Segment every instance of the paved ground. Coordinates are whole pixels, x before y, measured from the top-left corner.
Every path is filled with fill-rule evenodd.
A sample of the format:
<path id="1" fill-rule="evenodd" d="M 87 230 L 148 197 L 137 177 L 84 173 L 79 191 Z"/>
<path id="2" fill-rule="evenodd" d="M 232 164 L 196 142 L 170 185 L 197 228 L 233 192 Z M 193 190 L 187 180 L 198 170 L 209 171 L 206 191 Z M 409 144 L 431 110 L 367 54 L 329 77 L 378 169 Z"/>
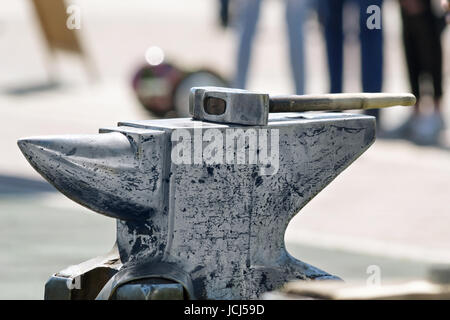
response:
<path id="1" fill-rule="evenodd" d="M 0 211 L 2 215 L 0 250 L 0 262 L 2 266 L 0 270 L 0 299 L 42 299 L 44 285 L 50 275 L 69 266 L 107 252 L 111 248 L 115 238 L 115 223 L 113 219 L 94 214 L 68 200 L 57 192 L 38 192 L 33 188 L 21 188 L 16 182 L 15 196 L 0 196 Z M 426 261 L 387 257 L 379 254 L 366 254 L 346 248 L 332 248 L 300 241 L 288 241 L 288 250 L 294 256 L 349 281 L 365 282 L 368 276 L 367 268 L 372 265 L 380 266 L 382 283 L 393 280 L 405 280 L 425 277 L 430 264 Z M 10 186 L 15 183 L 10 181 Z"/>
<path id="2" fill-rule="evenodd" d="M 109 250 L 114 240 L 114 221 L 89 212 L 50 189 L 26 162 L 14 142 L 22 136 L 70 133 L 93 133 L 103 126 L 110 126 L 121 120 L 150 118 L 135 101 L 127 83 L 136 67 L 143 63 L 143 54 L 148 46 L 159 45 L 172 60 L 189 68 L 204 66 L 214 67 L 228 77 L 232 74 L 234 49 L 233 33 L 219 29 L 214 21 L 214 2 L 205 0 L 175 1 L 151 1 L 129 0 L 126 5 L 105 0 L 75 1 L 82 6 L 82 30 L 84 42 L 95 60 L 101 75 L 101 82 L 87 83 L 81 64 L 72 57 L 62 56 L 57 59 L 63 85 L 57 89 L 25 94 L 20 89 L 45 83 L 45 55 L 27 1 L 19 0 L 13 2 L 0 13 L 0 118 L 2 122 L 0 129 L 0 263 L 0 298 L 42 298 L 44 282 L 51 273 Z M 368 265 L 381 266 L 383 279 L 423 277 L 431 262 L 450 262 L 450 223 L 448 190 L 450 186 L 450 154 L 447 147 L 419 147 L 408 142 L 378 140 L 374 146 L 309 204 L 291 223 L 286 236 L 288 248 L 293 255 L 346 279 L 365 280 Z M 289 94 L 292 90 L 285 47 L 284 26 L 280 21 L 284 10 L 278 1 L 266 1 L 259 35 L 256 40 L 249 88 Z M 408 89 L 402 52 L 399 45 L 400 31 L 396 1 L 387 1 L 384 16 L 386 43 L 385 91 L 403 91 Z M 324 92 L 326 88 L 326 72 L 322 42 L 317 23 L 312 20 L 308 25 L 307 47 L 308 65 L 308 92 Z M 346 58 L 346 90 L 359 91 L 359 70 L 357 60 L 358 48 L 350 38 Z M 388 128 L 400 123 L 407 115 L 407 110 L 397 108 L 384 112 L 383 119 Z M 448 56 L 450 35 L 448 29 L 444 37 Z M 446 80 L 450 71 L 446 63 Z M 444 105 L 449 106 L 448 94 Z M 448 145 L 444 134 L 443 145 Z"/>

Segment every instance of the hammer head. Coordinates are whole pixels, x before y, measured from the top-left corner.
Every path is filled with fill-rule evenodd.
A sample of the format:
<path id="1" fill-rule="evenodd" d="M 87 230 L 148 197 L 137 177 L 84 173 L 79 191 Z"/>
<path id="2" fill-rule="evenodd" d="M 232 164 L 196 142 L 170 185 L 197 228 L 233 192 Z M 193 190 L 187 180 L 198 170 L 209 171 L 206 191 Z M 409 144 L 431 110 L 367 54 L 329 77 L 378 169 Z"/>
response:
<path id="1" fill-rule="evenodd" d="M 216 87 L 195 87 L 191 89 L 189 104 L 189 109 L 190 113 L 194 119 L 223 123 L 227 123 L 258 126 L 267 126 L 269 110 L 269 95 L 267 94 L 253 92 L 245 90 Z"/>

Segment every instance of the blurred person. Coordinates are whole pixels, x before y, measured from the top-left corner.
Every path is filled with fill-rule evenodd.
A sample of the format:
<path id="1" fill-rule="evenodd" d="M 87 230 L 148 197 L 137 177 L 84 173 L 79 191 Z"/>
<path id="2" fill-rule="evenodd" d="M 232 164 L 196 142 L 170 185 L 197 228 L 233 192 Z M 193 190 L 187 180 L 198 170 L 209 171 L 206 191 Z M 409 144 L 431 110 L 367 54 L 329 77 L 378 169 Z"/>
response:
<path id="1" fill-rule="evenodd" d="M 447 23 L 450 23 L 450 0 L 441 0 L 441 5 L 443 10 L 445 11 L 446 15 L 446 19 Z"/>
<path id="2" fill-rule="evenodd" d="M 319 0 L 319 16 L 324 28 L 330 81 L 330 87 L 329 89 L 331 93 L 341 93 L 343 90 L 343 60 L 344 32 L 343 28 L 344 10 L 344 5 L 351 1 L 355 2 L 359 7 L 359 15 L 361 55 L 362 89 L 365 92 L 379 92 L 382 90 L 383 68 L 383 35 L 381 25 L 379 29 L 369 29 L 367 25 L 367 19 L 371 16 L 367 12 L 368 6 L 377 5 L 381 10 L 383 0 Z M 367 110 L 366 113 L 379 118 L 379 109 Z"/>
<path id="3" fill-rule="evenodd" d="M 450 0 L 441 0 L 441 5 L 443 9 L 447 12 L 450 12 Z"/>
<path id="4" fill-rule="evenodd" d="M 237 68 L 233 85 L 238 88 L 246 88 L 252 46 L 260 13 L 262 0 L 235 0 L 236 18 L 239 40 L 237 60 Z M 310 0 L 284 0 L 286 7 L 286 20 L 288 31 L 290 60 L 291 62 L 292 72 L 295 84 L 295 90 L 297 94 L 303 94 L 305 85 L 304 58 L 304 49 L 303 26 L 306 15 L 306 11 L 309 6 Z"/>
<path id="5" fill-rule="evenodd" d="M 432 0 L 399 0 L 400 2 L 403 30 L 403 39 L 410 84 L 412 92 L 417 97 L 417 102 L 412 116 L 397 130 L 399 135 L 412 139 L 417 142 L 427 144 L 436 143 L 440 132 L 444 127 L 444 123 L 441 108 L 441 98 L 443 93 L 442 80 L 442 53 L 441 34 L 445 25 L 444 17 L 438 15 L 433 11 Z M 426 84 L 431 84 L 433 91 L 425 93 L 432 96 L 432 103 L 433 112 L 428 114 L 424 114 L 423 109 L 429 105 L 423 97 L 424 93 L 421 86 Z"/>

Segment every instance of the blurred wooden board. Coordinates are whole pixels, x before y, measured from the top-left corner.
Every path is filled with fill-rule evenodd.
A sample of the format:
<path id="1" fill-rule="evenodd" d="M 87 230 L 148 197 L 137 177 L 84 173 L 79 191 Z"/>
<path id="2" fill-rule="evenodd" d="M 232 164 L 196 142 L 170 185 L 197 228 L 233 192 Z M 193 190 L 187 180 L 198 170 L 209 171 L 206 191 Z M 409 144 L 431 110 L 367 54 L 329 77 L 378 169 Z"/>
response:
<path id="1" fill-rule="evenodd" d="M 427 281 L 419 280 L 421 281 L 413 281 L 402 283 L 390 283 L 382 285 L 358 285 L 337 281 L 296 281 L 288 283 L 278 291 L 273 292 L 266 294 L 265 299 L 274 300 L 298 299 L 302 300 L 307 299 L 344 300 L 425 300 L 429 299 L 434 300 L 438 300 L 442 299 L 446 300 L 450 300 L 450 285 L 446 284 L 437 284 Z"/>
<path id="2" fill-rule="evenodd" d="M 83 51 L 75 30 L 67 28 L 66 24 L 68 17 L 64 0 L 32 0 L 38 18 L 43 32 L 47 41 L 48 46 L 51 50 L 55 49 L 59 49 L 76 53 L 83 55 Z"/>

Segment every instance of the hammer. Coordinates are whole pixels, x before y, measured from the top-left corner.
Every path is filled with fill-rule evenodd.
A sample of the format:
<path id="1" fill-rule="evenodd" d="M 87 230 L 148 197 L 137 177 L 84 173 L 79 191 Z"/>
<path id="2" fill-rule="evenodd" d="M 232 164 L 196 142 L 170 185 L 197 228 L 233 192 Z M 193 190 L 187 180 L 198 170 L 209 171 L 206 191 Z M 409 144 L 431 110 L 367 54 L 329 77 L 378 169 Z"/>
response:
<path id="1" fill-rule="evenodd" d="M 269 112 L 293 112 L 316 111 L 334 111 L 364 109 L 374 109 L 395 106 L 411 106 L 416 103 L 416 99 L 414 95 L 407 93 L 396 94 L 386 93 L 355 93 L 333 94 L 311 95 L 292 95 L 270 96 L 267 94 L 238 89 L 215 87 L 195 87 L 191 89 L 189 104 L 189 111 L 193 118 L 197 120 L 203 120 L 222 123 L 263 126 L 267 125 Z"/>

